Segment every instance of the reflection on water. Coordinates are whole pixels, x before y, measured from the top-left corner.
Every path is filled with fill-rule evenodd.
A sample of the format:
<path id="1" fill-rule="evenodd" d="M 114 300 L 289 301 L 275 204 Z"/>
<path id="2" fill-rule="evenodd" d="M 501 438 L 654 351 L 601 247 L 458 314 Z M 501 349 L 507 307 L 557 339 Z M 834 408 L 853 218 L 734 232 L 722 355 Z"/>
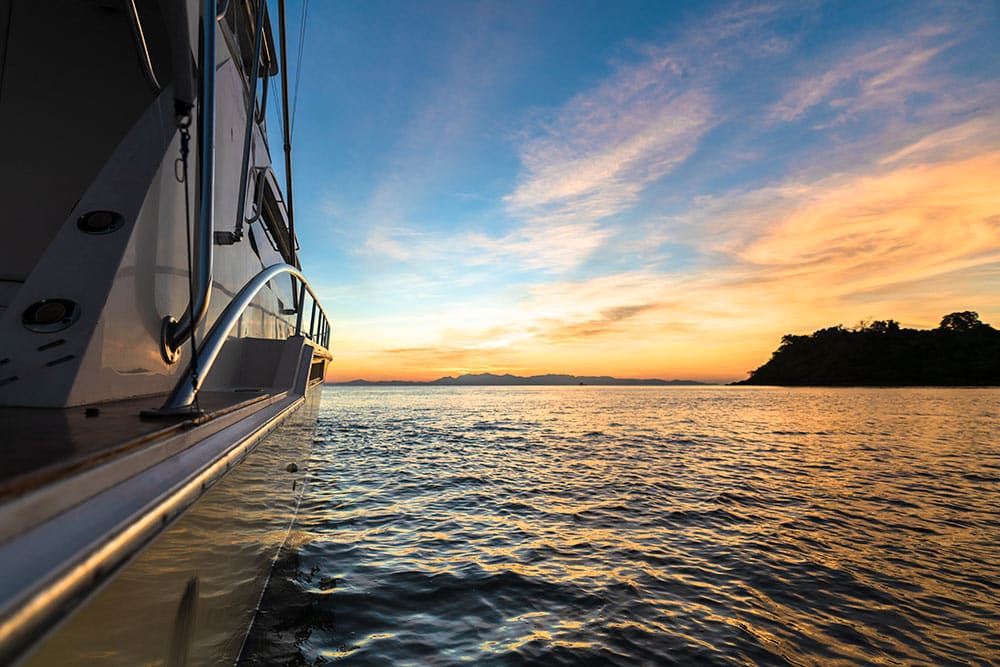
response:
<path id="1" fill-rule="evenodd" d="M 998 389 L 570 388 L 327 388 L 323 398 L 309 493 L 302 504 L 298 544 L 274 575 L 246 663 L 448 664 L 465 660 L 478 664 L 789 664 L 995 663 L 1000 660 L 1000 465 Z"/>
<path id="2" fill-rule="evenodd" d="M 132 667 L 138 665 L 189 666 L 231 664 L 239 654 L 272 562 L 285 538 L 302 491 L 301 476 L 286 471 L 286 464 L 308 458 L 319 405 L 312 395 L 298 410 L 260 442 L 249 456 L 211 488 L 186 512 L 47 638 L 28 659 L 25 665 L 91 665 Z"/>

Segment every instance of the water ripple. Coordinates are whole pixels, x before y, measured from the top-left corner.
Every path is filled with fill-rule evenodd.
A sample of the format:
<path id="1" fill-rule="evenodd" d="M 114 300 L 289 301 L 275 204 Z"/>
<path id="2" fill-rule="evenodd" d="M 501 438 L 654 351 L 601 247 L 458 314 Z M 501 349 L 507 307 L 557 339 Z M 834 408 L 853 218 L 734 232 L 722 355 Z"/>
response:
<path id="1" fill-rule="evenodd" d="M 245 664 L 443 665 L 464 662 L 487 665 L 689 664 L 997 664 L 1000 660 L 1000 454 L 996 441 L 999 390 L 686 388 L 485 388 L 327 389 L 317 430 L 311 485 L 293 547 L 276 568 Z"/>

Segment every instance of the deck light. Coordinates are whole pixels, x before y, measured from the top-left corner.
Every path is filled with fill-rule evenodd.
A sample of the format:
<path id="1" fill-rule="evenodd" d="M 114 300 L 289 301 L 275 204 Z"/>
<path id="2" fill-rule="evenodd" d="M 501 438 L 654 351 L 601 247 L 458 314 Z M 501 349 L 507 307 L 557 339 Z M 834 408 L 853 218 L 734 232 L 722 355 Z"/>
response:
<path id="1" fill-rule="evenodd" d="M 103 210 L 97 210 L 86 213 L 80 217 L 77 223 L 78 228 L 85 233 L 99 235 L 108 234 L 120 228 L 124 222 L 122 216 L 115 212 Z"/>
<path id="2" fill-rule="evenodd" d="M 40 333 L 50 333 L 62 330 L 70 326 L 79 318 L 80 308 L 75 302 L 65 299 L 44 299 L 34 303 L 25 310 L 22 316 L 22 323 L 29 330 Z"/>

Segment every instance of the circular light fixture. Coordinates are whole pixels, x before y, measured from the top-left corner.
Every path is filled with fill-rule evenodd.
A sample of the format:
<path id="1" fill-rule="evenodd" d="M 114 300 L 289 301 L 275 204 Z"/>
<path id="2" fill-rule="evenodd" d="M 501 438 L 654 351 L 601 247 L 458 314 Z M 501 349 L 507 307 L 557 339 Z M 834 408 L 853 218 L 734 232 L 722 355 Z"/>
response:
<path id="1" fill-rule="evenodd" d="M 25 310 L 22 316 L 22 324 L 29 330 L 40 333 L 51 333 L 65 329 L 70 326 L 79 318 L 80 308 L 75 302 L 65 299 L 44 299 L 34 303 Z"/>
<path id="2" fill-rule="evenodd" d="M 124 223 L 123 217 L 119 214 L 112 211 L 100 210 L 87 212 L 79 218 L 77 224 L 78 228 L 82 231 L 89 234 L 98 235 L 108 234 L 120 228 Z"/>

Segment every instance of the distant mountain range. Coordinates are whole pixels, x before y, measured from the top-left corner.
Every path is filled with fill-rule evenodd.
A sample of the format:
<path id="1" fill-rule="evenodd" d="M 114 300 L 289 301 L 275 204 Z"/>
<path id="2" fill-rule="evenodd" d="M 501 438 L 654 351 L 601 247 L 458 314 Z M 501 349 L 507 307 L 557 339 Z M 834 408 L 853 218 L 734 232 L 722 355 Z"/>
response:
<path id="1" fill-rule="evenodd" d="M 415 381 L 371 381 L 360 379 L 347 382 L 329 383 L 335 386 L 552 386 L 591 385 L 612 386 L 616 385 L 633 386 L 678 386 L 703 385 L 707 383 L 690 380 L 634 379 L 623 379 L 606 376 L 582 376 L 555 374 L 548 374 L 525 377 L 508 374 L 498 375 L 490 373 L 467 374 L 456 377 L 448 376 L 425 382 Z"/>

